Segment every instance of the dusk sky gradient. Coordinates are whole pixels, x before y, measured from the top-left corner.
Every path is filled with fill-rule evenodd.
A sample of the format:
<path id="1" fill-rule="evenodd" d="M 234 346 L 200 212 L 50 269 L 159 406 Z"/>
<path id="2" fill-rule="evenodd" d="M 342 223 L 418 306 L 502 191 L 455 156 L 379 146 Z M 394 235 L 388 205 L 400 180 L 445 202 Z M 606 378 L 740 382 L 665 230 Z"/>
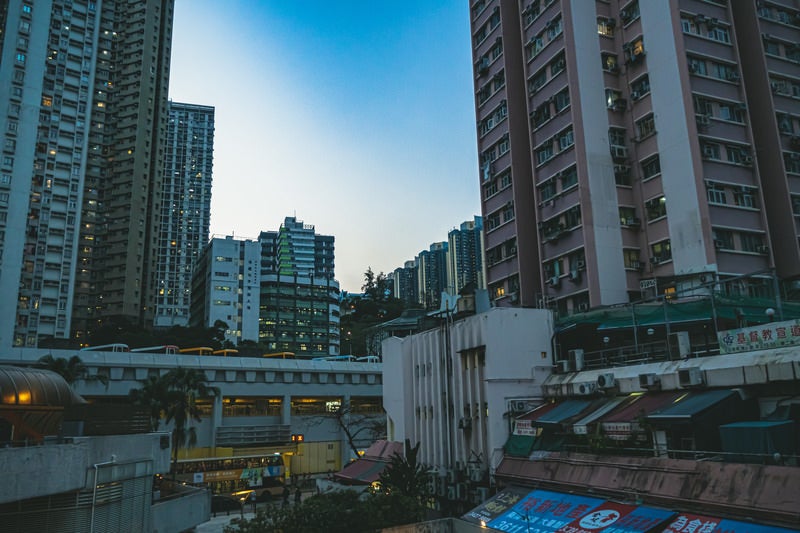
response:
<path id="1" fill-rule="evenodd" d="M 359 293 L 366 267 L 389 273 L 435 242 L 446 240 L 447 232 L 480 213 L 468 3 L 463 0 L 264 1 L 250 0 L 176 0 L 169 98 L 173 101 L 215 106 L 216 112 L 211 234 L 256 238 L 260 231 L 277 230 L 287 215 L 315 226 L 316 232 L 336 237 L 336 276 L 343 290 Z"/>

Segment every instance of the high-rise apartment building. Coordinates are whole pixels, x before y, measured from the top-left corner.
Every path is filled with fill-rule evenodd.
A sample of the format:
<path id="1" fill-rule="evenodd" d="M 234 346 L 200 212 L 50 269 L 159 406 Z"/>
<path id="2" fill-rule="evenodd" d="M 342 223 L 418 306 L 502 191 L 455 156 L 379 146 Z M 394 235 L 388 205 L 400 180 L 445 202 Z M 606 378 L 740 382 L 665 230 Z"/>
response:
<path id="1" fill-rule="evenodd" d="M 473 220 L 463 222 L 458 229 L 451 230 L 448 234 L 447 273 L 447 293 L 458 294 L 467 284 L 472 283 L 476 289 L 485 289 L 483 246 L 483 225 L 481 216 L 475 216 Z"/>
<path id="2" fill-rule="evenodd" d="M 161 217 L 156 251 L 155 298 L 154 327 L 187 326 L 189 321 L 192 268 L 209 237 L 211 190 L 213 165 L 214 107 L 174 102 L 168 102 L 169 117 L 165 144 L 162 200 L 160 205 Z"/>
<path id="3" fill-rule="evenodd" d="M 438 242 L 430 245 L 429 249 L 421 251 L 416 259 L 418 282 L 417 281 L 419 302 L 425 310 L 438 308 L 441 302 L 441 293 L 447 290 L 447 266 L 448 242 Z"/>
<path id="4" fill-rule="evenodd" d="M 642 298 L 644 288 L 655 287 L 659 294 L 772 268 L 782 279 L 800 276 L 797 217 L 800 213 L 800 14 L 797 4 L 788 0 L 765 1 L 695 0 L 676 1 L 614 0 L 477 0 L 470 3 L 482 203 L 490 297 L 499 305 L 552 306 L 562 314 Z M 741 291 L 754 296 L 768 290 L 769 278 L 756 276 L 742 282 Z"/>
<path id="5" fill-rule="evenodd" d="M 212 327 L 218 319 L 227 324 L 226 339 L 236 344 L 244 340 L 258 342 L 266 352 L 294 352 L 299 359 L 338 355 L 340 346 L 339 311 L 340 290 L 338 281 L 334 279 L 334 236 L 316 235 L 314 227 L 288 216 L 278 231 L 261 232 L 258 240 L 238 240 L 231 237 L 213 238 L 204 249 L 194 269 L 191 296 L 191 326 Z"/>
<path id="6" fill-rule="evenodd" d="M 407 306 L 415 306 L 418 302 L 418 291 L 417 266 L 416 261 L 411 260 L 405 262 L 403 267 L 399 267 L 393 271 L 393 293 L 395 297 L 405 302 Z"/>
<path id="7" fill-rule="evenodd" d="M 43 4 L 26 1 L 6 2 L 0 12 L 2 47 L 0 58 L 0 129 L 4 138 L 0 174 L 0 287 L 8 303 L 0 308 L 0 346 L 35 346 L 43 339 L 81 336 L 106 318 L 121 317 L 140 322 L 152 317 L 153 291 L 146 290 L 154 273 L 156 230 L 161 203 L 162 139 L 165 130 L 173 0 L 107 2 L 54 0 Z"/>

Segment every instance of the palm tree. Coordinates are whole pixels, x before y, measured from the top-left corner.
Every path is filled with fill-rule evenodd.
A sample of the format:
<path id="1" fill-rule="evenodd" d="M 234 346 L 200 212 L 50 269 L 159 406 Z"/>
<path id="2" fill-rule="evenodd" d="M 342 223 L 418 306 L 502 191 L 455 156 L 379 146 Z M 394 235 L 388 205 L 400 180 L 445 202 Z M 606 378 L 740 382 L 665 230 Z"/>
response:
<path id="1" fill-rule="evenodd" d="M 403 495 L 418 499 L 422 499 L 428 496 L 428 466 L 418 462 L 419 442 L 412 447 L 406 438 L 404 456 L 397 453 L 392 455 L 389 466 L 381 473 L 380 478 L 381 485 L 390 491 L 395 491 Z"/>
<path id="2" fill-rule="evenodd" d="M 103 375 L 90 375 L 87 367 L 79 356 L 75 355 L 68 359 L 64 358 L 55 358 L 50 354 L 40 357 L 35 366 L 52 371 L 62 376 L 67 383 L 71 386 L 77 381 L 98 381 L 108 386 L 108 377 Z"/>
<path id="3" fill-rule="evenodd" d="M 132 401 L 136 405 L 147 407 L 150 415 L 151 430 L 156 431 L 159 429 L 161 420 L 164 415 L 169 399 L 169 386 L 164 377 L 152 375 L 145 380 L 139 381 L 143 386 L 139 389 L 132 389 L 129 394 Z"/>
<path id="4" fill-rule="evenodd" d="M 174 422 L 173 435 L 173 473 L 176 469 L 179 447 L 193 447 L 197 442 L 195 427 L 187 425 L 192 421 L 198 422 L 201 420 L 200 411 L 195 402 L 199 398 L 217 397 L 220 392 L 218 388 L 208 385 L 202 371 L 195 369 L 190 369 L 179 367 L 168 372 L 164 376 L 168 389 L 168 399 L 165 411 L 165 423 Z"/>

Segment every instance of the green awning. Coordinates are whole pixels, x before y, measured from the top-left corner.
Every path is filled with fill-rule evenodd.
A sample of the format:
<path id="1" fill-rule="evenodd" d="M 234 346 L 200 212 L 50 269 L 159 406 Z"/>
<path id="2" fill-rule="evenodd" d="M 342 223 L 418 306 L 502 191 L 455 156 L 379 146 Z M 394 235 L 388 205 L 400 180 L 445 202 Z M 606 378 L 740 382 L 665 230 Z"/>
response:
<path id="1" fill-rule="evenodd" d="M 535 437 L 531 435 L 517 435 L 511 434 L 504 446 L 505 453 L 508 455 L 518 457 L 527 457 L 531 454 L 534 445 Z"/>

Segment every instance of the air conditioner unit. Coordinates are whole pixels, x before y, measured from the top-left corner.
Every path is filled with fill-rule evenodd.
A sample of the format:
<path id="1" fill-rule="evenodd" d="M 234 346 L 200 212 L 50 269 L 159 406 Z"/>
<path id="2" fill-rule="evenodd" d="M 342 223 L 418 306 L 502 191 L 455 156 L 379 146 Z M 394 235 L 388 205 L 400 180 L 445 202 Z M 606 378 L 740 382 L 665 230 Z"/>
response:
<path id="1" fill-rule="evenodd" d="M 680 387 L 691 387 L 703 385 L 704 381 L 702 371 L 697 367 L 691 367 L 678 370 L 678 379 Z"/>
<path id="2" fill-rule="evenodd" d="M 514 303 L 518 303 L 519 301 L 519 293 L 518 291 L 514 291 L 510 293 L 509 298 L 510 302 Z"/>
<path id="3" fill-rule="evenodd" d="M 526 411 L 527 406 L 527 402 L 523 400 L 515 400 L 511 401 L 511 407 L 512 411 L 517 412 L 522 412 Z"/>
<path id="4" fill-rule="evenodd" d="M 613 388 L 616 383 L 615 378 L 613 373 L 603 373 L 598 376 L 597 380 L 597 384 L 598 388 L 602 389 L 606 389 Z"/>
<path id="5" fill-rule="evenodd" d="M 572 365 L 570 360 L 559 360 L 558 363 L 558 370 L 562 373 L 567 373 L 572 371 Z"/>
<path id="6" fill-rule="evenodd" d="M 740 78 L 739 72 L 733 71 L 727 75 L 727 79 L 730 81 L 738 81 Z"/>
<path id="7" fill-rule="evenodd" d="M 467 417 L 462 417 L 464 418 L 460 418 L 458 424 L 458 428 L 464 430 L 471 429 L 472 421 L 471 419 Z"/>
<path id="8" fill-rule="evenodd" d="M 702 127 L 706 127 L 710 125 L 710 119 L 708 115 L 704 114 L 697 114 L 696 117 L 696 121 L 697 125 Z"/>
<path id="9" fill-rule="evenodd" d="M 689 63 L 688 65 L 688 69 L 690 73 L 696 73 L 698 69 L 698 67 L 696 63 Z"/>
<path id="10" fill-rule="evenodd" d="M 769 247 L 765 245 L 760 245 L 756 247 L 756 252 L 758 253 L 767 255 L 769 252 Z"/>
<path id="11" fill-rule="evenodd" d="M 714 241 L 714 245 L 716 249 L 721 249 L 723 248 L 725 244 L 724 241 L 723 241 L 719 239 L 715 239 Z"/>
<path id="12" fill-rule="evenodd" d="M 477 69 L 479 74 L 483 74 L 488 71 L 490 65 L 490 61 L 488 57 L 482 57 L 479 62 L 478 65 Z"/>
<path id="13" fill-rule="evenodd" d="M 568 358 L 574 371 L 579 371 L 583 370 L 584 364 L 584 350 L 579 348 L 577 349 L 573 349 L 568 351 Z"/>
<path id="14" fill-rule="evenodd" d="M 639 92 L 637 91 L 632 91 L 630 95 L 632 100 L 638 100 L 640 97 L 641 96 Z"/>
<path id="15" fill-rule="evenodd" d="M 552 276 L 554 277 L 549 278 L 548 283 L 551 287 L 557 288 L 560 287 L 560 276 L 556 275 Z"/>
<path id="16" fill-rule="evenodd" d="M 753 163 L 753 157 L 749 155 L 746 155 L 742 157 L 742 160 L 743 164 L 748 165 L 752 165 Z"/>
<path id="17" fill-rule="evenodd" d="M 585 266 L 585 261 L 579 260 L 575 262 L 575 269 L 577 270 L 581 270 L 585 269 L 586 265 Z"/>
<path id="18" fill-rule="evenodd" d="M 645 389 L 652 389 L 660 387 L 660 376 L 654 373 L 648 373 L 644 374 L 639 374 L 639 387 Z"/>
<path id="19" fill-rule="evenodd" d="M 574 384 L 573 388 L 573 392 L 578 395 L 590 395 L 596 392 L 596 383 L 592 382 L 586 382 L 584 383 Z"/>
<path id="20" fill-rule="evenodd" d="M 703 157 L 708 158 L 715 158 L 716 155 L 714 150 L 713 147 L 709 146 L 704 146 L 703 149 Z"/>
<path id="21" fill-rule="evenodd" d="M 581 271 L 576 269 L 570 271 L 569 276 L 569 280 L 573 282 L 576 282 L 580 281 L 581 277 Z"/>
<path id="22" fill-rule="evenodd" d="M 626 165 L 614 165 L 614 171 L 615 175 L 626 176 L 630 173 L 630 166 Z"/>

